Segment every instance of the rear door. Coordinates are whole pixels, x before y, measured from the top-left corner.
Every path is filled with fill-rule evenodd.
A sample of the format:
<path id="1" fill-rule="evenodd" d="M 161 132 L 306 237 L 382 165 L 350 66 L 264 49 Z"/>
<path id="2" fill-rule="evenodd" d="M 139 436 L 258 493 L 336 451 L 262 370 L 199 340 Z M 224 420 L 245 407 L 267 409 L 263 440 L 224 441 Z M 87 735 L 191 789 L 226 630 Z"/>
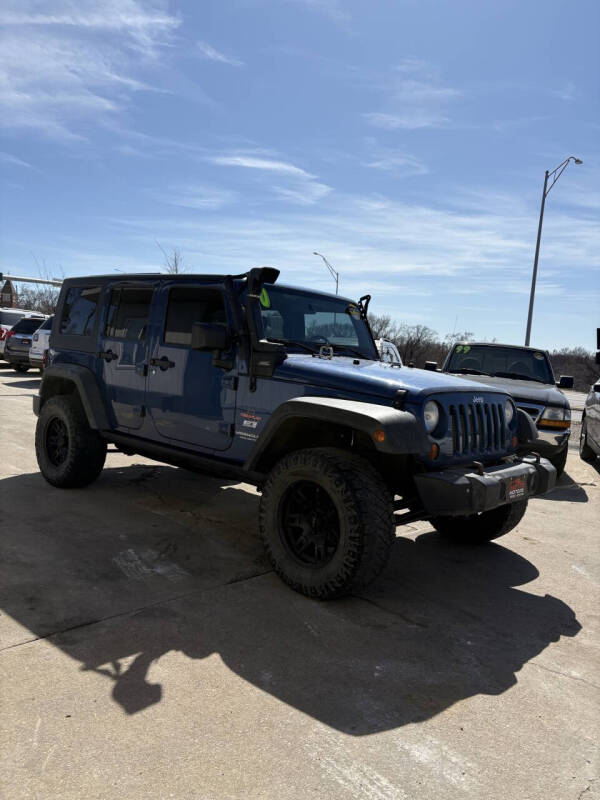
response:
<path id="1" fill-rule="evenodd" d="M 143 423 L 147 367 L 147 329 L 154 288 L 152 284 L 139 284 L 122 284 L 111 287 L 108 294 L 107 309 L 99 355 L 102 384 L 106 387 L 107 402 L 114 416 L 116 427 L 136 431 Z"/>
<path id="2" fill-rule="evenodd" d="M 235 387 L 233 377 L 222 366 L 214 365 L 214 353 L 207 351 L 198 351 L 191 348 L 193 322 L 203 322 L 230 327 L 230 315 L 223 287 L 218 285 L 171 284 L 161 288 L 160 307 L 165 309 L 162 325 L 152 349 L 148 375 L 146 403 L 158 439 L 167 439 L 182 446 L 189 445 L 214 450 L 226 450 L 232 442 L 235 407 Z M 223 358 L 233 360 L 233 353 L 223 354 Z"/>

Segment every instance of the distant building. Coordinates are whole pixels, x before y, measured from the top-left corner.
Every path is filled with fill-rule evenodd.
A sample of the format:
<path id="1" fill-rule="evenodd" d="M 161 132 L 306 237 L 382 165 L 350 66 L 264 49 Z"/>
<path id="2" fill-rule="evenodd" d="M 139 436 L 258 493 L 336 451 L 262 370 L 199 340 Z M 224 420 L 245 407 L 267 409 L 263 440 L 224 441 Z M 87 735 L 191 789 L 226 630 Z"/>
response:
<path id="1" fill-rule="evenodd" d="M 16 292 L 14 286 L 10 280 L 6 280 L 0 292 L 0 306 L 7 307 L 14 307 L 16 302 Z"/>

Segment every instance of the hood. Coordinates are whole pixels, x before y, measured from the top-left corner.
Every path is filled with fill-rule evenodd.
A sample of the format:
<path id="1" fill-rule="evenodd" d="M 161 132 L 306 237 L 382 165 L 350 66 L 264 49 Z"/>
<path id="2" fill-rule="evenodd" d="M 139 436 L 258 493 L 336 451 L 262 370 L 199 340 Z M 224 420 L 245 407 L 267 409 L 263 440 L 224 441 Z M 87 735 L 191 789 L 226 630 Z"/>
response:
<path id="1" fill-rule="evenodd" d="M 476 383 L 503 390 L 510 395 L 517 401 L 521 400 L 539 404 L 561 406 L 569 406 L 567 398 L 557 387 L 547 384 L 542 384 L 531 381 L 488 376 L 474 376 L 467 376 L 468 384 Z M 464 376 L 453 375 L 462 381 Z"/>
<path id="2" fill-rule="evenodd" d="M 352 392 L 392 398 L 399 389 L 405 389 L 412 395 L 462 391 L 481 391 L 481 384 L 453 375 L 406 367 L 398 367 L 388 363 L 348 357 L 336 356 L 330 360 L 303 354 L 289 354 L 284 362 L 275 368 L 274 377 L 276 379 L 323 387 L 346 393 Z M 494 387 L 491 391 L 506 392 L 500 387 Z"/>

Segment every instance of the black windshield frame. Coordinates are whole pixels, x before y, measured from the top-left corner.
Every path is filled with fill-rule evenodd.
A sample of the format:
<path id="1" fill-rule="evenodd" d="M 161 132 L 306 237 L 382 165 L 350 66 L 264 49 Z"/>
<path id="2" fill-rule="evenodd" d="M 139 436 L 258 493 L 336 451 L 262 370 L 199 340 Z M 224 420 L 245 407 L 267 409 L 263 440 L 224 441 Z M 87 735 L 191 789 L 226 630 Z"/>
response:
<path id="1" fill-rule="evenodd" d="M 305 352 L 312 348 L 317 354 L 322 346 L 332 346 L 336 356 L 361 357 L 371 360 L 379 360 L 378 352 L 370 329 L 361 311 L 359 304 L 344 298 L 284 286 L 266 285 L 261 296 L 260 307 L 260 322 L 262 338 L 283 343 L 287 349 Z M 306 317 L 315 317 L 311 321 Z"/>

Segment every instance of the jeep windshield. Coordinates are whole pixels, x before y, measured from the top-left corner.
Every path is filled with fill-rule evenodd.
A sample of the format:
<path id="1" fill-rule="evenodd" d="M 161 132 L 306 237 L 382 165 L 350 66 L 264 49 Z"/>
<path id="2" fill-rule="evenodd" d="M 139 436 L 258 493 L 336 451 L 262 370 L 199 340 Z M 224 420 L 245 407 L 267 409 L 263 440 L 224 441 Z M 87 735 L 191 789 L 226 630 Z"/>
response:
<path id="1" fill-rule="evenodd" d="M 264 338 L 285 344 L 288 349 L 296 349 L 306 352 L 318 353 L 322 346 L 332 347 L 335 355 L 355 356 L 378 361 L 378 355 L 369 330 L 360 312 L 358 305 L 345 299 L 312 293 L 291 288 L 268 285 L 263 288 L 260 297 L 260 310 Z"/>
<path id="2" fill-rule="evenodd" d="M 552 370 L 545 353 L 539 351 L 491 345 L 473 345 L 465 344 L 456 346 L 452 354 L 445 371 L 450 373 L 463 374 L 486 375 L 518 380 L 524 380 L 554 385 L 554 380 Z"/>

